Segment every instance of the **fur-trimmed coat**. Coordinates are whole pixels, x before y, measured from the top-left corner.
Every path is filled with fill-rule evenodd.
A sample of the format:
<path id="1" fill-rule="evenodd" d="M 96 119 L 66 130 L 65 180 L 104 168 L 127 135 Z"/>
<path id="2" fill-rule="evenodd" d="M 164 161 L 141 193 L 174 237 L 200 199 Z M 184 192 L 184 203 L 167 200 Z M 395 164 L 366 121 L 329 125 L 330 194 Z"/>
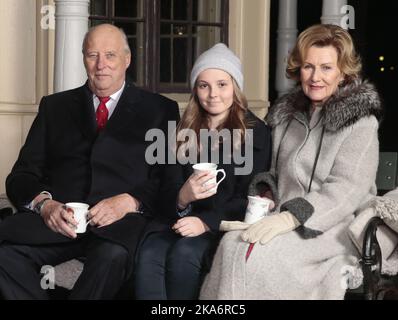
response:
<path id="1" fill-rule="evenodd" d="M 356 211 L 368 205 L 370 200 L 376 193 L 375 181 L 378 162 L 378 120 L 381 114 L 381 104 L 377 93 L 372 85 L 359 79 L 349 85 L 342 87 L 316 112 L 309 116 L 310 101 L 299 87 L 280 99 L 270 111 L 267 120 L 273 128 L 273 156 L 271 173 L 267 175 L 268 179 L 273 178 L 279 202 L 277 211 L 289 210 L 301 222 L 301 226 L 293 231 L 276 237 L 265 245 L 256 244 L 246 263 L 245 259 L 248 243 L 242 241 L 240 237 L 241 231 L 230 232 L 225 235 L 217 251 L 210 274 L 206 277 L 201 293 L 201 299 L 343 299 L 345 294 L 344 271 L 348 265 L 355 265 L 358 260 L 358 252 L 348 237 L 347 228 L 353 219 Z M 315 160 L 319 146 L 320 152 L 313 178 L 310 193 L 308 191 Z"/>

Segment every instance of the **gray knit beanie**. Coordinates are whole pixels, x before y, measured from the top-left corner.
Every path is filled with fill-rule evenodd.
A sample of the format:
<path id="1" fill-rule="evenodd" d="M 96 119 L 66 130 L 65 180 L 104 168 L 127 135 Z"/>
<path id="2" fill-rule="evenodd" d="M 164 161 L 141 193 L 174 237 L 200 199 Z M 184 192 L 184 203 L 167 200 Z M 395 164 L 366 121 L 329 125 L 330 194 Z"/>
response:
<path id="1" fill-rule="evenodd" d="M 239 59 L 226 45 L 222 43 L 218 43 L 208 50 L 202 53 L 197 59 L 192 69 L 191 74 L 190 80 L 191 88 L 194 88 L 197 78 L 201 72 L 207 69 L 220 69 L 230 74 L 235 80 L 240 89 L 243 90 L 243 83 L 244 83 L 241 63 Z"/>

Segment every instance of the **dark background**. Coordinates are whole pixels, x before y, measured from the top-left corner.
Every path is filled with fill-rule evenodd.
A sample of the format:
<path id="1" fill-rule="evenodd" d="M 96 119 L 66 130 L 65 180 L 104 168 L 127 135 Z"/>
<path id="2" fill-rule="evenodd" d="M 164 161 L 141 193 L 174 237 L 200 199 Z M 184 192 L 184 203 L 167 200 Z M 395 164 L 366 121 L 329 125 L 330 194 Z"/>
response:
<path id="1" fill-rule="evenodd" d="M 393 96 L 393 90 L 398 90 L 398 51 L 396 42 L 398 41 L 398 2 L 387 0 L 349 0 L 348 4 L 355 8 L 355 29 L 349 31 L 362 58 L 363 66 L 363 77 L 374 83 L 382 98 L 385 112 L 379 133 L 380 143 L 380 151 L 398 151 L 398 112 L 395 100 Z M 298 13 L 297 20 L 299 33 L 309 26 L 320 22 L 322 11 L 322 0 L 298 0 Z M 278 0 L 271 0 L 270 69 L 269 96 L 272 105 L 277 96 L 275 88 L 276 44 L 278 12 Z M 385 57 L 383 62 L 379 60 L 380 55 Z M 383 66 L 384 72 L 380 71 Z"/>

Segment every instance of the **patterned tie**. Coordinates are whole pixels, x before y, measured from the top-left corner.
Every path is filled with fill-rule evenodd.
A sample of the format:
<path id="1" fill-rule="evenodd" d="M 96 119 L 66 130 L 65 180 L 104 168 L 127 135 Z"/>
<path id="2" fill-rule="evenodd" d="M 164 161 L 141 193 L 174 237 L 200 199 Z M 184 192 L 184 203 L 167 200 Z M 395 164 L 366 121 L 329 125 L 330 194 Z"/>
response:
<path id="1" fill-rule="evenodd" d="M 100 131 L 104 128 L 107 122 L 108 118 L 108 110 L 106 106 L 106 104 L 110 99 L 110 97 L 98 97 L 98 98 L 100 101 L 100 103 L 96 111 L 97 130 Z"/>

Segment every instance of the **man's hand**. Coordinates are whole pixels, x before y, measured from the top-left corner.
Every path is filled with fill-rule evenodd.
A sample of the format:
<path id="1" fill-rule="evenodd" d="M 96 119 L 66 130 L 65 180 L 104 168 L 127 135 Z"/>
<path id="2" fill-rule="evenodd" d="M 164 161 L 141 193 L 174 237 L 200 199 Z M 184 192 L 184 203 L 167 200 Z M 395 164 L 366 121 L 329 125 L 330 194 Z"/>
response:
<path id="1" fill-rule="evenodd" d="M 89 216 L 90 220 L 90 224 L 101 227 L 106 226 L 115 222 L 123 218 L 127 213 L 137 211 L 139 206 L 139 202 L 135 198 L 125 192 L 124 194 L 117 195 L 103 200 L 90 209 Z"/>
<path id="2" fill-rule="evenodd" d="M 178 234 L 179 234 L 184 237 L 193 237 L 198 236 L 209 230 L 209 228 L 200 218 L 190 216 L 192 217 L 185 217 L 178 220 L 172 227 L 173 230 Z"/>
<path id="3" fill-rule="evenodd" d="M 73 211 L 67 209 L 64 204 L 54 200 L 47 200 L 42 208 L 41 215 L 45 223 L 49 228 L 55 232 L 60 233 L 65 236 L 71 238 L 76 238 L 76 234 L 74 230 L 77 224 L 73 217 Z"/>
<path id="4" fill-rule="evenodd" d="M 247 242 L 254 243 L 260 241 L 260 244 L 265 244 L 278 235 L 286 233 L 292 231 L 300 225 L 299 221 L 289 211 L 285 211 L 274 215 L 267 216 L 250 226 L 247 230 L 243 232 L 241 236 L 242 240 Z"/>
<path id="5" fill-rule="evenodd" d="M 192 202 L 198 200 L 207 198 L 217 193 L 217 191 L 213 189 L 218 185 L 214 184 L 203 185 L 214 177 L 214 173 L 209 171 L 205 171 L 197 174 L 192 174 L 184 184 L 179 192 L 178 199 L 178 205 L 183 208 L 185 208 Z"/>

